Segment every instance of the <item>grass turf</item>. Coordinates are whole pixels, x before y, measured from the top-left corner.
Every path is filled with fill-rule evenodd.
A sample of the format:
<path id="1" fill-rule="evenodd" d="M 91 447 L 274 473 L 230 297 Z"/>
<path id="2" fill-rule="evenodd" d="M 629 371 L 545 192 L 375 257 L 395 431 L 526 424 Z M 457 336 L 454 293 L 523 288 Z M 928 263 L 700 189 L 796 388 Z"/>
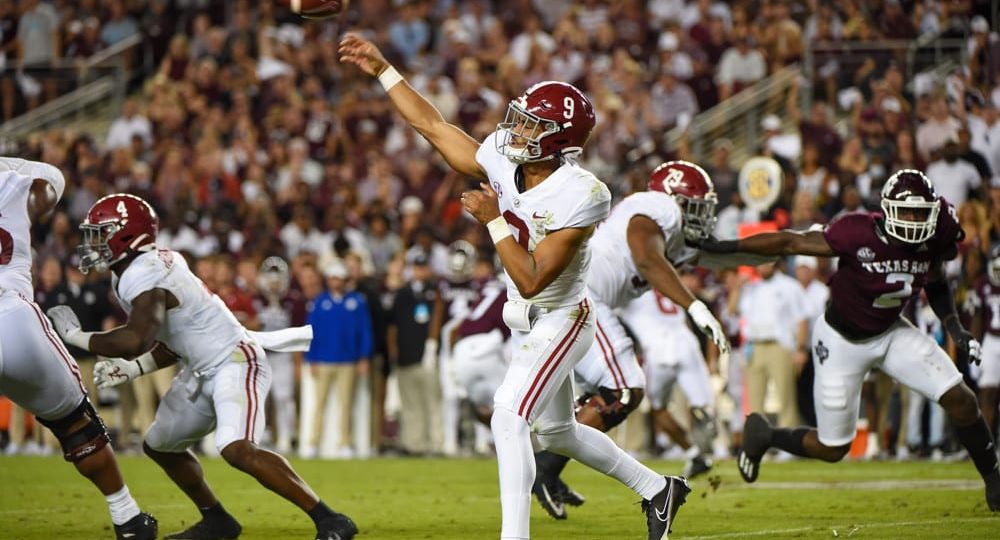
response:
<path id="1" fill-rule="evenodd" d="M 964 538 L 1000 538 L 1000 519 L 986 510 L 981 481 L 970 463 L 844 463 L 833 465 L 799 461 L 788 463 L 764 463 L 758 483 L 751 487 L 742 483 L 732 462 L 720 463 L 710 475 L 691 482 L 695 490 L 679 514 L 672 538 Z M 347 513 L 359 524 L 362 539 L 487 539 L 499 536 L 499 509 L 495 462 L 491 460 L 420 460 L 394 459 L 366 461 L 293 461 L 293 465 L 333 508 Z M 105 504 L 96 491 L 67 464 L 56 458 L 0 457 L 0 538 L 22 539 L 61 538 L 84 539 L 113 538 Z M 534 538 L 597 539 L 645 539 L 645 521 L 633 492 L 579 465 L 571 463 L 564 478 L 589 499 L 583 507 L 569 509 L 568 521 L 553 521 L 533 502 L 531 527 Z M 305 515 L 218 459 L 207 459 L 204 463 L 208 480 L 228 510 L 243 523 L 245 539 L 312 539 L 313 527 Z M 181 529 L 197 519 L 197 511 L 150 460 L 136 457 L 120 458 L 130 489 L 141 505 L 159 518 L 161 535 Z M 667 473 L 680 471 L 679 463 L 654 462 L 653 467 Z"/>

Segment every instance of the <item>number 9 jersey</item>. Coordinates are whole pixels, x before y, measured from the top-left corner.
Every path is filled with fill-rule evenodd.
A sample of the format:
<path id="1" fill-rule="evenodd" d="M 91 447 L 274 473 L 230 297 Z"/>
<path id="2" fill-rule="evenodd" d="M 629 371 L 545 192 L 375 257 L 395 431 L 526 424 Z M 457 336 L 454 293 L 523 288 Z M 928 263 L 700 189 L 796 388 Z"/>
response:
<path id="1" fill-rule="evenodd" d="M 837 270 L 829 282 L 831 302 L 827 310 L 827 318 L 831 325 L 850 339 L 866 338 L 883 333 L 899 320 L 901 312 L 910 299 L 920 294 L 936 264 L 954 258 L 958 252 L 958 243 L 965 236 L 957 221 L 953 207 L 941 198 L 943 209 L 938 215 L 936 230 L 932 237 L 920 244 L 904 244 L 892 240 L 885 231 L 883 215 L 876 213 L 857 213 L 847 214 L 829 224 L 823 233 L 827 243 L 839 258 Z"/>
<path id="2" fill-rule="evenodd" d="M 549 232 L 567 228 L 583 228 L 602 221 L 609 215 L 611 197 L 607 186 L 592 174 L 568 159 L 543 182 L 523 192 L 519 192 L 515 178 L 519 173 L 517 165 L 497 150 L 496 132 L 484 139 L 476 154 L 476 160 L 487 174 L 490 184 L 498 194 L 500 212 L 507 222 L 517 242 L 531 254 Z M 547 287 L 532 299 L 524 300 L 508 277 L 508 299 L 523 300 L 549 308 L 553 308 L 578 304 L 586 295 L 585 279 L 590 262 L 589 239 L 581 247 L 566 269 Z"/>

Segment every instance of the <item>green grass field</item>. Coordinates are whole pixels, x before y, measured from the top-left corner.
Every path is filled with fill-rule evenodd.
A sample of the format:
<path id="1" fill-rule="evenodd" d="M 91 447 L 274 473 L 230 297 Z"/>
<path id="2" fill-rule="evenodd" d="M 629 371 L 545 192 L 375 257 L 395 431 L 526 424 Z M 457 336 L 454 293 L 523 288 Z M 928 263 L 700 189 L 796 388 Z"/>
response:
<path id="1" fill-rule="evenodd" d="M 970 463 L 845 463 L 834 465 L 807 462 L 765 463 L 758 483 L 751 488 L 742 483 L 732 461 L 717 465 L 718 485 L 715 490 L 705 478 L 693 482 L 694 491 L 679 515 L 671 538 L 934 538 L 1000 538 L 1000 515 L 993 516 L 986 511 L 981 482 Z M 294 461 L 294 465 L 331 506 L 354 517 L 366 539 L 485 539 L 499 536 L 499 509 L 494 460 L 418 460 L 396 459 L 365 461 Z M 70 466 L 54 458 L 0 458 L 0 539 L 96 539 L 113 537 L 104 501 Z M 556 523 L 534 504 L 531 527 L 534 538 L 587 539 L 645 539 L 644 521 L 635 494 L 600 475 L 572 463 L 565 474 L 568 482 L 589 498 L 585 506 L 570 509 L 569 520 Z M 310 539 L 313 529 L 307 517 L 220 460 L 205 460 L 208 479 L 228 509 L 243 523 L 245 539 Z M 143 507 L 157 516 L 162 534 L 176 531 L 192 522 L 198 513 L 152 462 L 139 457 L 120 459 L 132 492 Z M 654 462 L 656 470 L 676 473 L 681 465 L 673 462 Z"/>

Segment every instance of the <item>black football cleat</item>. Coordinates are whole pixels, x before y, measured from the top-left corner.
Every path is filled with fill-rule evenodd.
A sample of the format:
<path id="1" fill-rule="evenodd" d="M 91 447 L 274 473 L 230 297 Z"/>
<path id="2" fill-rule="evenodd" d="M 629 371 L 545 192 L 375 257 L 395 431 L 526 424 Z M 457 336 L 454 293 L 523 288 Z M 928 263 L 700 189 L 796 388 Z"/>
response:
<path id="1" fill-rule="evenodd" d="M 583 505 L 586 500 L 583 496 L 571 488 L 558 477 L 555 479 L 556 491 L 556 497 L 565 504 L 577 507 Z"/>
<path id="2" fill-rule="evenodd" d="M 992 512 L 1000 512 L 1000 475 L 995 471 L 986 482 L 986 486 L 985 490 L 987 503 L 989 508 Z"/>
<path id="3" fill-rule="evenodd" d="M 115 525 L 114 528 L 117 540 L 153 540 L 157 537 L 158 531 L 158 525 L 157 521 L 152 515 L 143 512 L 138 514 L 122 525 Z"/>
<path id="4" fill-rule="evenodd" d="M 691 490 L 685 478 L 680 476 L 665 476 L 667 486 L 651 499 L 642 501 L 642 510 L 646 514 L 648 535 L 648 540 L 666 540 L 671 530 L 674 519 L 679 509 L 684 503 Z"/>
<path id="5" fill-rule="evenodd" d="M 538 474 L 532 487 L 532 491 L 542 508 L 553 518 L 559 520 L 563 520 L 567 518 L 567 513 L 564 505 L 559 496 L 558 486 L 555 480 L 551 477 L 546 477 Z"/>
<path id="6" fill-rule="evenodd" d="M 712 469 L 713 463 L 711 459 L 703 455 L 699 455 L 690 459 L 685 466 L 683 474 L 686 478 L 691 479 L 706 473 Z"/>
<path id="7" fill-rule="evenodd" d="M 165 536 L 163 540 L 233 540 L 239 537 L 242 531 L 241 525 L 231 516 L 226 515 L 228 519 L 222 518 L 203 519 L 185 530 Z"/>
<path id="8" fill-rule="evenodd" d="M 347 516 L 343 514 L 336 513 L 334 518 L 325 521 L 317 530 L 316 540 L 350 540 L 358 533 L 358 529 L 355 523 Z"/>
<path id="9" fill-rule="evenodd" d="M 757 479 L 762 458 L 770 446 L 772 428 L 766 419 L 758 413 L 751 413 L 747 418 L 744 426 L 742 446 L 737 457 L 737 466 L 742 477 L 746 482 L 751 483 Z"/>

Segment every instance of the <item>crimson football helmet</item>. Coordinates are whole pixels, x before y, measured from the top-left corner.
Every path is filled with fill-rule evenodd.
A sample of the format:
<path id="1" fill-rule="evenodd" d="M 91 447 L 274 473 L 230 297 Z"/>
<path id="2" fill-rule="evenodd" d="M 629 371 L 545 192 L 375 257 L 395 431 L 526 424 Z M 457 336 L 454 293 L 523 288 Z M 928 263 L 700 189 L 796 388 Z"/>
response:
<path id="1" fill-rule="evenodd" d="M 575 158 L 580 155 L 596 123 L 596 117 L 592 104 L 582 92 L 572 85 L 560 82 L 546 81 L 532 86 L 523 94 L 509 103 L 505 120 L 497 126 L 496 146 L 499 152 L 515 163 L 535 162 L 561 157 Z"/>
<path id="2" fill-rule="evenodd" d="M 988 263 L 988 276 L 991 282 L 995 285 L 1000 285 L 1000 245 L 998 245 L 993 247 L 990 253 L 990 257 Z"/>
<path id="3" fill-rule="evenodd" d="M 82 243 L 77 250 L 81 258 L 79 268 L 81 272 L 86 273 L 93 269 L 103 272 L 133 253 L 149 251 L 155 248 L 155 241 L 158 230 L 158 218 L 154 210 L 144 199 L 128 194 L 113 194 L 100 199 L 91 207 L 84 221 L 79 227 L 83 235 Z"/>
<path id="4" fill-rule="evenodd" d="M 885 230 L 891 236 L 903 242 L 917 244 L 927 241 L 934 235 L 941 206 L 940 201 L 929 178 L 922 172 L 912 169 L 902 169 L 890 176 L 881 190 L 881 204 L 885 217 Z"/>
<path id="5" fill-rule="evenodd" d="M 693 163 L 681 160 L 664 162 L 652 171 L 648 185 L 649 190 L 663 192 L 673 197 L 680 207 L 683 215 L 683 234 L 689 242 L 698 243 L 710 236 L 717 222 L 716 211 L 718 200 L 712 180 L 704 169 Z"/>

